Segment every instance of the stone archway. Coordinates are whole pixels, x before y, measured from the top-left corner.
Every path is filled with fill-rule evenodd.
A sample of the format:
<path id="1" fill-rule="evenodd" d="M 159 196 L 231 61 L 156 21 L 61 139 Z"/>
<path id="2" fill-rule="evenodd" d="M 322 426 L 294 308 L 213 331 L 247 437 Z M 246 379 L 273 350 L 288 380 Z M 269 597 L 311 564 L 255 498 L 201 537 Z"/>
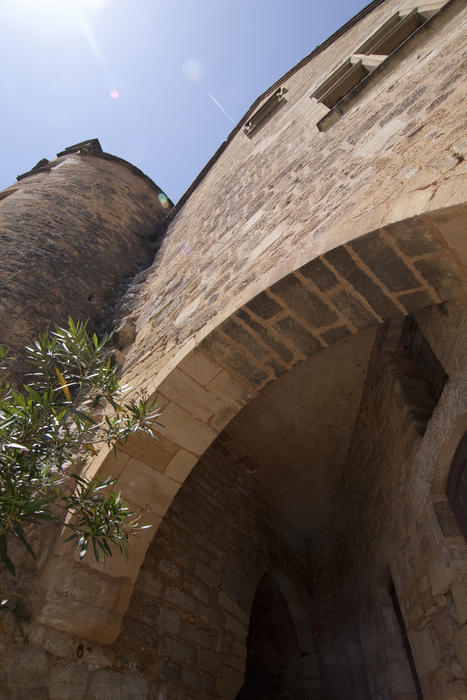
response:
<path id="1" fill-rule="evenodd" d="M 104 568 L 91 562 L 78 565 L 67 547 L 61 541 L 47 562 L 41 580 L 44 602 L 39 618 L 42 623 L 107 645 L 116 638 L 148 545 L 178 489 L 200 457 L 234 415 L 265 387 L 297 364 L 329 347 L 345 336 L 421 309 L 431 304 L 461 297 L 465 294 L 464 247 L 459 233 L 463 207 L 454 207 L 407 219 L 357 238 L 326 253 L 287 275 L 249 301 L 205 336 L 193 342 L 191 351 L 174 360 L 157 377 L 144 367 L 140 377 L 141 385 L 160 396 L 166 427 L 162 439 L 156 445 L 138 437 L 115 454 L 103 452 L 88 468 L 88 472 L 107 471 L 119 477 L 122 491 L 132 505 L 143 508 L 149 500 L 152 506 L 150 521 L 153 526 L 133 549 L 129 562 L 113 561 Z"/>
<path id="2" fill-rule="evenodd" d="M 236 699 L 243 700 L 277 697 L 284 698 L 309 698 L 309 692 L 313 690 L 313 697 L 324 697 L 314 642 L 310 628 L 309 615 L 305 610 L 292 581 L 280 571 L 276 570 L 264 575 L 258 585 L 252 607 L 249 634 L 247 642 L 247 658 L 244 684 Z"/>
<path id="3" fill-rule="evenodd" d="M 242 689 L 237 696 L 237 700 L 245 700 L 276 697 L 301 699 L 307 696 L 303 671 L 301 663 L 301 652 L 292 616 L 284 598 L 276 585 L 273 577 L 265 575 L 258 586 L 253 604 L 247 645 L 248 651 L 246 666 L 245 681 Z"/>

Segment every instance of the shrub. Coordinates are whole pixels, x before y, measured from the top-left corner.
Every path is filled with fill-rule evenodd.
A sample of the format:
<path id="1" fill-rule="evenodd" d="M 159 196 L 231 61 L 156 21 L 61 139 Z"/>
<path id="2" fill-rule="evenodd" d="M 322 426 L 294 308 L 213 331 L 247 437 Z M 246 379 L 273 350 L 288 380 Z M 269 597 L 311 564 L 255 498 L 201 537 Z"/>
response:
<path id="1" fill-rule="evenodd" d="M 31 370 L 21 391 L 6 383 L 0 383 L 0 561 L 13 575 L 16 571 L 7 551 L 10 538 L 15 538 L 34 556 L 30 540 L 30 526 L 46 521 L 61 521 L 70 531 L 69 539 L 77 544 L 81 558 L 85 556 L 90 544 L 96 560 L 112 555 L 112 544 L 128 557 L 128 540 L 130 533 L 140 528 L 140 513 L 132 512 L 114 486 L 116 480 L 110 477 L 87 479 L 80 476 L 78 467 L 102 445 L 114 446 L 125 442 L 134 432 L 143 431 L 154 437 L 155 420 L 159 415 L 154 402 L 150 402 L 141 393 L 135 400 L 123 401 L 124 390 L 119 383 L 116 368 L 108 358 L 107 347 L 108 337 L 99 340 L 95 334 L 88 332 L 88 322 L 75 322 L 69 318 L 68 326 L 43 335 L 26 349 Z M 7 352 L 0 347 L 0 366 L 6 371 Z"/>

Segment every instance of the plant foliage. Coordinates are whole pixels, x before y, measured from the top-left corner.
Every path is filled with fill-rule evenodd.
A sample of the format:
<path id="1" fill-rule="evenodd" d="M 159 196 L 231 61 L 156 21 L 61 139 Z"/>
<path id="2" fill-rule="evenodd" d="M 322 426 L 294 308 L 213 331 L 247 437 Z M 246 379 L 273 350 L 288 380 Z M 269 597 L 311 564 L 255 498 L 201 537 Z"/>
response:
<path id="1" fill-rule="evenodd" d="M 88 323 L 69 320 L 68 326 L 43 335 L 26 349 L 31 372 L 20 392 L 7 383 L 0 383 L 0 562 L 14 575 L 15 570 L 8 551 L 9 538 L 14 538 L 34 556 L 28 535 L 32 526 L 45 521 L 61 520 L 71 533 L 68 539 L 77 543 L 81 558 L 85 556 L 91 543 L 95 559 L 112 555 L 112 544 L 127 556 L 129 534 L 139 528 L 139 514 L 132 511 L 114 488 L 116 479 L 95 477 L 89 480 L 75 473 L 69 473 L 71 464 L 82 462 L 104 444 L 111 446 L 125 442 L 134 432 L 143 431 L 156 438 L 153 431 L 158 415 L 155 404 L 143 396 L 124 402 L 116 368 L 107 357 L 107 335 L 101 340 L 87 329 Z M 0 367 L 4 370 L 7 353 L 0 347 Z"/>

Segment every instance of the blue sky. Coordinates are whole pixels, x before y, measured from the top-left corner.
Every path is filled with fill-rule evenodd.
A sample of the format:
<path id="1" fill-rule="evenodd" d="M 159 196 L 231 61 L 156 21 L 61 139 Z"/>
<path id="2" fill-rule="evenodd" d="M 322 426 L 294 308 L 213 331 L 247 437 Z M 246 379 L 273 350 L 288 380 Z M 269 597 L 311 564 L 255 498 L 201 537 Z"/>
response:
<path id="1" fill-rule="evenodd" d="M 14 182 L 17 174 L 30 169 L 42 157 L 52 158 L 58 150 L 84 139 L 98 137 L 104 150 L 131 161 L 149 175 L 175 202 L 180 197 L 250 105 L 271 84 L 365 5 L 367 0 L 157 0 L 0 0 L 1 118 L 0 190 Z"/>

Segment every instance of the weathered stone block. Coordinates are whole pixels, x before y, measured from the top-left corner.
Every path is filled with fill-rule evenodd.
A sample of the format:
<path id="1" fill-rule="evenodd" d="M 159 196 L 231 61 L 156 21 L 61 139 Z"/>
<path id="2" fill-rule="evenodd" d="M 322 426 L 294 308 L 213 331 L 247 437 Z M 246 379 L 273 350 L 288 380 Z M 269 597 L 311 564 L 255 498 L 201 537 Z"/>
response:
<path id="1" fill-rule="evenodd" d="M 147 681 L 142 677 L 129 674 L 122 674 L 109 669 L 98 670 L 91 674 L 89 688 L 86 696 L 86 700 L 139 700 L 147 696 L 148 685 Z"/>
<path id="2" fill-rule="evenodd" d="M 322 347 L 318 339 L 304 328 L 298 321 L 291 317 L 287 317 L 276 322 L 274 326 L 278 333 L 280 334 L 296 347 L 299 352 L 307 358 L 322 349 Z"/>
<path id="3" fill-rule="evenodd" d="M 248 625 L 243 624 L 228 614 L 226 614 L 225 619 L 225 629 L 231 632 L 235 635 L 238 640 L 243 641 L 247 639 L 248 633 Z"/>
<path id="4" fill-rule="evenodd" d="M 457 577 L 453 582 L 451 586 L 451 590 L 457 615 L 458 622 L 463 625 L 467 623 L 467 578 L 463 577 Z"/>
<path id="5" fill-rule="evenodd" d="M 169 586 L 166 590 L 164 594 L 164 598 L 175 605 L 188 612 L 193 612 L 195 607 L 195 600 L 190 596 L 181 590 L 173 586 Z"/>
<path id="6" fill-rule="evenodd" d="M 246 305 L 253 313 L 263 319 L 269 319 L 284 309 L 284 308 L 268 295 L 263 293 L 258 295 Z"/>
<path id="7" fill-rule="evenodd" d="M 11 687 L 18 688 L 26 688 L 31 689 L 42 688 L 46 686 L 49 663 L 49 658 L 45 650 L 43 649 L 25 645 L 16 650 L 11 660 L 8 671 L 8 680 Z"/>
<path id="8" fill-rule="evenodd" d="M 198 654 L 198 665 L 203 671 L 208 673 L 214 676 L 217 676 L 220 667 L 221 659 L 220 655 L 218 654 L 216 650 L 204 648 L 205 649 L 199 649 Z"/>
<path id="9" fill-rule="evenodd" d="M 439 526 L 444 537 L 459 537 L 461 533 L 451 507 L 447 500 L 437 501 L 433 502 L 433 509 Z"/>
<path id="10" fill-rule="evenodd" d="M 196 606 L 196 618 L 204 625 L 211 627 L 215 629 L 220 629 L 221 625 L 221 617 L 220 613 L 216 608 L 212 608 L 198 602 Z"/>
<path id="11" fill-rule="evenodd" d="M 208 385 L 208 389 L 214 393 L 217 396 L 225 401 L 227 405 L 231 405 L 237 408 L 238 410 L 246 404 L 248 399 L 253 393 L 245 387 L 244 384 L 236 380 L 226 371 L 222 370 Z"/>
<path id="12" fill-rule="evenodd" d="M 222 324 L 221 330 L 244 349 L 246 350 L 257 359 L 261 361 L 265 353 L 265 348 L 259 343 L 255 339 L 240 323 L 236 322 L 231 318 Z"/>
<path id="13" fill-rule="evenodd" d="M 160 607 L 159 611 L 159 615 L 157 625 L 160 632 L 169 634 L 173 636 L 177 636 L 180 628 L 180 615 L 174 610 L 170 608 L 164 607 Z"/>
<path id="14" fill-rule="evenodd" d="M 143 566 L 139 574 L 136 585 L 136 590 L 142 591 L 150 594 L 156 596 L 161 594 L 162 590 L 162 584 L 160 580 L 154 577 L 154 575 Z"/>
<path id="15" fill-rule="evenodd" d="M 207 425 L 176 404 L 171 403 L 164 408 L 164 434 L 177 445 L 196 455 L 202 454 L 215 437 L 216 433 Z"/>
<path id="16" fill-rule="evenodd" d="M 429 630 L 409 630 L 408 635 L 416 666 L 421 677 L 425 676 L 437 668 L 440 662 L 440 654 L 436 647 L 431 634 Z"/>
<path id="17" fill-rule="evenodd" d="M 158 435 L 158 439 L 156 440 L 145 434 L 141 434 L 131 435 L 128 441 L 117 450 L 117 455 L 118 459 L 117 464 L 110 454 L 105 464 L 107 470 L 111 475 L 119 476 L 127 465 L 130 459 L 130 457 L 144 463 L 154 469 L 162 472 L 173 457 L 178 449 L 178 445 L 169 440 L 162 433 L 162 431 L 157 430 Z"/>
<path id="18" fill-rule="evenodd" d="M 326 292 L 334 288 L 339 283 L 335 275 L 324 263 L 321 259 L 316 259 L 305 265 L 299 269 L 299 273 L 313 282 L 321 291 Z"/>
<path id="19" fill-rule="evenodd" d="M 161 656 L 167 656 L 172 661 L 176 663 L 196 665 L 197 661 L 197 651 L 192 647 L 186 644 L 164 636 L 161 640 L 160 650 Z"/>
<path id="20" fill-rule="evenodd" d="M 350 332 L 346 326 L 337 326 L 321 333 L 321 336 L 325 342 L 331 345 L 339 341 L 350 334 Z"/>
<path id="21" fill-rule="evenodd" d="M 244 674 L 236 669 L 224 665 L 221 678 L 216 682 L 216 689 L 220 697 L 224 700 L 234 700 L 234 699 L 243 685 Z"/>
<path id="22" fill-rule="evenodd" d="M 190 668 L 184 667 L 182 673 L 182 680 L 184 684 L 188 686 L 191 690 L 195 691 L 199 691 L 201 688 L 201 678 L 199 673 L 194 670 Z"/>
<path id="23" fill-rule="evenodd" d="M 433 303 L 433 299 L 427 291 L 421 290 L 423 291 L 416 291 L 410 294 L 403 294 L 398 296 L 398 300 L 402 303 L 409 314 L 413 314 L 418 311 Z"/>
<path id="24" fill-rule="evenodd" d="M 430 560 L 428 564 L 428 575 L 432 592 L 435 597 L 441 593 L 446 593 L 449 589 L 455 572 L 453 571 L 449 555 L 444 548 L 440 548 Z"/>
<path id="25" fill-rule="evenodd" d="M 259 385 L 267 379 L 266 373 L 262 370 L 249 359 L 248 356 L 231 346 L 228 341 L 218 334 L 216 334 L 207 339 L 203 344 L 210 353 L 223 365 L 230 369 L 244 378 L 248 385 L 253 388 Z"/>
<path id="26" fill-rule="evenodd" d="M 376 235 L 366 236 L 351 242 L 351 247 L 363 261 L 391 292 L 399 292 L 419 287 L 420 283 L 409 268 L 402 259 L 386 241 L 382 235 Z"/>
<path id="27" fill-rule="evenodd" d="M 172 578 L 176 579 L 180 578 L 180 569 L 171 561 L 167 559 L 161 559 L 159 563 L 159 568 L 162 573 Z"/>
<path id="28" fill-rule="evenodd" d="M 386 680 L 392 694 L 397 697 L 398 694 L 405 693 L 415 693 L 415 688 L 410 668 L 408 662 L 405 660 L 400 660 L 397 662 L 391 661 L 386 668 Z"/>
<path id="29" fill-rule="evenodd" d="M 143 507 L 149 504 L 151 509 L 156 515 L 163 516 L 178 490 L 179 486 L 175 481 L 164 474 L 154 470 L 145 464 L 134 459 L 130 459 L 119 480 L 119 484 L 129 501 Z"/>
<path id="30" fill-rule="evenodd" d="M 112 334 L 112 339 L 118 349 L 122 350 L 129 346 L 130 344 L 134 342 L 136 335 L 136 325 L 133 319 L 129 318 L 125 318 Z"/>
<path id="31" fill-rule="evenodd" d="M 195 417 L 202 421 L 206 421 L 214 414 L 223 408 L 223 403 L 214 395 L 201 386 L 199 383 L 178 369 L 175 369 L 166 380 L 160 385 L 159 392 L 173 402 L 181 407 Z"/>
<path id="32" fill-rule="evenodd" d="M 331 325 L 336 322 L 337 318 L 335 311 L 328 306 L 325 301 L 316 294 L 310 290 L 293 275 L 289 275 L 282 280 L 271 287 L 271 292 L 285 302 L 287 306 L 294 314 L 305 321 L 312 327 L 325 327 Z"/>
<path id="33" fill-rule="evenodd" d="M 49 696 L 50 700 L 81 700 L 85 698 L 87 682 L 88 670 L 86 665 L 76 662 L 68 662 L 54 664 L 51 669 L 49 679 Z"/>
<path id="34" fill-rule="evenodd" d="M 144 621 L 136 620 L 126 617 L 123 622 L 121 633 L 121 637 L 124 644 L 130 644 L 131 646 L 140 645 L 146 648 L 155 649 L 159 649 L 160 635 L 157 627 L 150 624 L 144 624 Z"/>
<path id="35" fill-rule="evenodd" d="M 423 276 L 435 289 L 441 299 L 455 298 L 462 293 L 464 284 L 461 271 L 457 263 L 452 257 L 446 255 L 432 258 L 421 259 L 415 263 L 417 269 Z"/>
<path id="36" fill-rule="evenodd" d="M 185 480 L 198 460 L 198 458 L 185 450 L 180 449 L 174 456 L 165 469 L 165 474 L 179 483 L 182 484 Z"/>
<path id="37" fill-rule="evenodd" d="M 29 634 L 29 643 L 35 646 L 44 648 L 48 653 L 58 657 L 69 657 L 73 655 L 74 641 L 70 635 L 48 627 L 42 626 L 34 626 Z"/>
<path id="38" fill-rule="evenodd" d="M 405 254 L 411 257 L 415 257 L 437 252 L 443 248 L 441 240 L 428 226 L 420 217 L 414 217 L 398 223 L 397 225 L 389 225 L 384 228 L 389 233 L 396 243 L 399 249 Z"/>
<path id="39" fill-rule="evenodd" d="M 15 688 L 13 696 L 9 695 L 6 700 L 31 700 L 31 688 Z M 49 700 L 49 694 L 48 689 L 44 687 L 45 688 L 34 688 L 34 700 Z"/>
<path id="40" fill-rule="evenodd" d="M 179 366 L 182 371 L 203 386 L 210 382 L 222 369 L 218 364 L 214 362 L 210 356 L 203 352 L 200 348 L 196 348 L 183 359 Z"/>
<path id="41" fill-rule="evenodd" d="M 181 665 L 164 658 L 161 662 L 160 670 L 159 674 L 160 680 L 169 680 L 174 681 L 181 680 L 183 671 L 183 667 Z M 187 697 L 184 693 L 181 697 Z M 180 690 L 181 694 L 185 692 Z M 171 698 L 171 695 L 167 696 Z"/>
<path id="42" fill-rule="evenodd" d="M 286 362 L 290 362 L 293 358 L 293 353 L 282 343 L 276 338 L 274 338 L 271 332 L 268 328 L 253 320 L 251 316 L 243 310 L 240 310 L 237 315 L 241 319 L 252 328 L 252 329 L 260 338 L 266 346 Z"/>
<path id="43" fill-rule="evenodd" d="M 355 262 L 347 250 L 342 246 L 326 254 L 326 258 L 342 276 L 350 283 L 354 290 L 363 296 L 380 317 L 385 319 L 394 318 L 401 315 L 401 312 L 393 302 Z"/>
<path id="44" fill-rule="evenodd" d="M 195 573 L 201 580 L 204 583 L 209 587 L 216 587 L 220 585 L 221 581 L 221 576 L 219 572 L 214 571 L 210 568 L 201 562 L 197 562 L 195 569 Z"/>
<path id="45" fill-rule="evenodd" d="M 343 290 L 333 295 L 332 300 L 335 305 L 341 312 L 356 328 L 361 329 L 375 324 L 377 321 L 376 317 L 365 307 L 362 304 L 357 298 L 346 291 Z"/>

